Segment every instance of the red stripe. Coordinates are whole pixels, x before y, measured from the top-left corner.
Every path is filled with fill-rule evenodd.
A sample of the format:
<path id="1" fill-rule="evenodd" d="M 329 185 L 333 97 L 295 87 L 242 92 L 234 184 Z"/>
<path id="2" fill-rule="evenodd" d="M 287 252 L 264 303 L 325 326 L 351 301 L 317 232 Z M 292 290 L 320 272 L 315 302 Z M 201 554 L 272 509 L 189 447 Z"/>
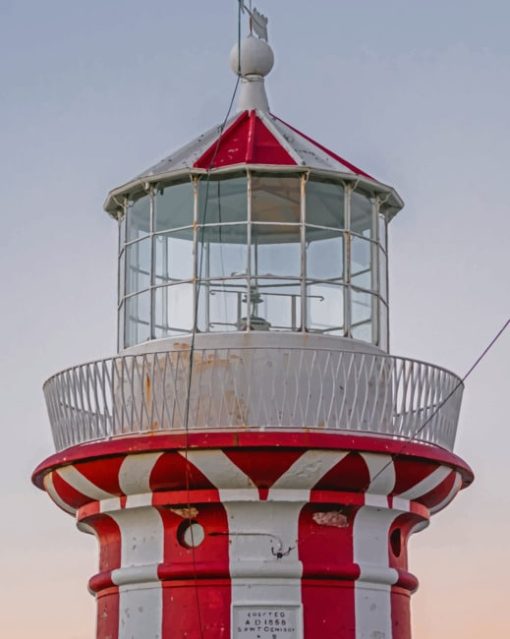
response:
<path id="1" fill-rule="evenodd" d="M 299 521 L 299 558 L 303 564 L 302 597 L 304 616 L 304 637 L 355 639 L 355 606 L 354 587 L 355 581 L 359 576 L 359 569 L 353 560 L 353 519 L 358 507 L 342 506 L 338 497 L 335 504 L 308 504 L 302 510 Z"/>
<path id="2" fill-rule="evenodd" d="M 183 490 L 190 486 L 196 489 L 210 489 L 215 487 L 207 477 L 187 459 L 177 451 L 173 451 L 165 453 L 158 458 L 152 470 L 150 478 L 150 488 L 154 492 L 173 490 Z"/>
<path id="3" fill-rule="evenodd" d="M 131 437 L 80 445 L 67 449 L 50 457 L 39 465 L 33 473 L 33 482 L 42 489 L 44 474 L 56 467 L 85 459 L 95 459 L 114 455 L 170 449 L 199 448 L 223 448 L 236 450 L 265 447 L 320 449 L 346 450 L 392 454 L 398 454 L 398 462 L 404 459 L 417 459 L 443 463 L 457 469 L 462 474 L 464 487 L 470 484 L 474 478 L 472 470 L 461 458 L 439 447 L 409 441 L 402 450 L 403 442 L 389 438 L 353 435 L 345 433 L 293 432 L 232 432 L 208 433 L 171 434 Z"/>
<path id="4" fill-rule="evenodd" d="M 119 485 L 119 472 L 125 457 L 111 458 L 106 464 L 104 460 L 93 460 L 78 464 L 76 464 L 76 469 L 85 477 L 96 486 L 106 492 L 119 496 L 123 494 Z"/>
<path id="5" fill-rule="evenodd" d="M 210 169 L 224 166 L 242 164 L 265 164 L 295 166 L 296 162 L 273 134 L 260 119 L 255 111 L 244 111 L 210 146 L 193 165 L 196 168 Z"/>
<path id="6" fill-rule="evenodd" d="M 230 615 L 231 593 L 229 574 L 229 542 L 227 517 L 222 504 L 201 504 L 193 500 L 193 507 L 198 511 L 194 514 L 188 513 L 198 523 L 203 526 L 206 536 L 203 542 L 193 550 L 180 544 L 179 528 L 186 523 L 186 512 L 183 517 L 168 509 L 162 509 L 161 514 L 164 527 L 164 561 L 158 572 L 158 576 L 163 582 L 163 637 L 204 637 L 204 639 L 228 639 L 230 635 Z"/>
<path id="7" fill-rule="evenodd" d="M 116 586 L 102 592 L 97 598 L 97 639 L 117 639 L 119 635 L 119 590 Z"/>
<path id="8" fill-rule="evenodd" d="M 77 509 L 87 503 L 93 501 L 78 491 L 65 481 L 57 472 L 53 472 L 52 475 L 53 485 L 60 499 L 68 505 L 75 509 Z"/>

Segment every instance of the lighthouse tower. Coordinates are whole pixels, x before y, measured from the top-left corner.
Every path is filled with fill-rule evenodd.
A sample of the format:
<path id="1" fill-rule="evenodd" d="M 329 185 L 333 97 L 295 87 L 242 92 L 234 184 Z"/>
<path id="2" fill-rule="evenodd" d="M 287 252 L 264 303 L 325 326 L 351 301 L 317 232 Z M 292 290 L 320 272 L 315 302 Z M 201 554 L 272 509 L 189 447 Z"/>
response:
<path id="1" fill-rule="evenodd" d="M 397 192 L 271 113 L 263 82 L 273 66 L 273 53 L 260 27 L 231 52 L 231 66 L 240 75 L 239 112 L 109 194 L 104 208 L 119 226 L 118 355 L 72 367 L 51 377 L 43 386 L 57 452 L 35 469 L 34 480 L 62 510 L 76 518 L 79 530 L 97 536 L 100 564 L 88 587 L 97 600 L 97 639 L 410 639 L 410 596 L 417 589 L 417 579 L 408 569 L 408 540 L 473 480 L 471 470 L 453 451 L 463 387 L 456 375 L 430 364 L 388 354 L 387 226 L 404 205 Z"/>

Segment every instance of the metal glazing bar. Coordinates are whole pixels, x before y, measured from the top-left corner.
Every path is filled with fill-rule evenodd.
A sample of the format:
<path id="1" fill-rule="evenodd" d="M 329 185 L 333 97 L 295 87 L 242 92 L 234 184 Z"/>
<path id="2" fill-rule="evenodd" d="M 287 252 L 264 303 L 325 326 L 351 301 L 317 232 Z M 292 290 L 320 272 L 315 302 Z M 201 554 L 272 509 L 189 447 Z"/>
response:
<path id="1" fill-rule="evenodd" d="M 343 252 L 343 265 L 345 286 L 343 290 L 344 298 L 344 332 L 345 336 L 352 337 L 351 328 L 351 292 L 350 288 L 351 280 L 351 239 L 350 235 L 351 221 L 351 203 L 352 185 L 349 184 L 344 187 L 344 224 L 345 230 L 343 234 L 344 249 Z"/>
<path id="2" fill-rule="evenodd" d="M 300 269 L 301 279 L 301 325 L 300 330 L 305 331 L 308 327 L 306 289 L 307 268 L 306 259 L 306 188 L 309 175 L 307 174 L 303 174 L 300 179 L 300 236 L 300 247 L 301 265 Z"/>
<path id="3" fill-rule="evenodd" d="M 193 330 L 195 333 L 198 329 L 198 321 L 200 285 L 200 277 L 199 268 L 200 268 L 198 251 L 199 243 L 199 239 L 198 235 L 201 230 L 199 216 L 199 177 L 190 176 L 193 189 L 193 245 L 192 249 L 193 269 L 193 288 L 192 292 L 193 302 Z"/>
<path id="4" fill-rule="evenodd" d="M 371 260 L 371 291 L 377 294 L 371 296 L 371 305 L 372 323 L 371 327 L 372 333 L 372 343 L 379 346 L 381 345 L 380 324 L 380 317 L 379 319 L 380 307 L 378 296 L 380 292 L 379 277 L 379 242 L 378 223 L 379 197 L 371 198 L 372 212 L 372 236 L 375 240 L 370 244 Z"/>
<path id="5" fill-rule="evenodd" d="M 151 290 L 150 291 L 150 339 L 155 339 L 155 328 L 154 324 L 155 320 L 155 289 L 153 288 L 155 283 L 155 245 L 154 240 L 155 218 L 155 204 L 154 189 L 151 184 L 148 194 L 149 199 L 150 233 L 150 239 L 148 240 L 150 243 L 150 278 L 149 276 Z"/>
<path id="6" fill-rule="evenodd" d="M 246 301 L 246 315 L 247 319 L 246 324 L 246 329 L 249 333 L 251 329 L 251 297 L 252 277 L 251 261 L 252 243 L 252 203 L 253 194 L 252 173 L 248 169 L 247 174 L 247 263 L 246 268 L 247 278 Z"/>

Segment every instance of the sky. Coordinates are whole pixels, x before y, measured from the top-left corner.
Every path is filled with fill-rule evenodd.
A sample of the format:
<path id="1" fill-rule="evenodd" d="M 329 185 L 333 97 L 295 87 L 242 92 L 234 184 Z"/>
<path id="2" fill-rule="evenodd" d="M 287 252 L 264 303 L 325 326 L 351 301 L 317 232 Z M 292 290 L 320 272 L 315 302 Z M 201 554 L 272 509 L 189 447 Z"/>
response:
<path id="1" fill-rule="evenodd" d="M 101 207 L 107 192 L 224 118 L 235 80 L 228 66 L 228 54 L 236 38 L 236 1 L 110 0 L 66 1 L 0 0 L 0 271 L 2 275 L 0 396 L 5 447 L 0 472 L 0 560 L 2 568 L 0 628 L 12 639 L 85 639 L 94 636 L 95 607 L 85 585 L 96 569 L 96 541 L 75 531 L 74 523 L 29 483 L 31 471 L 54 451 L 41 388 L 46 377 L 67 366 L 112 354 L 115 350 L 116 227 Z M 510 4 L 505 0 L 350 0 L 260 0 L 256 5 L 270 17 L 270 39 L 276 55 L 275 68 L 266 82 L 272 111 L 382 181 L 395 186 L 407 205 L 390 225 L 390 300 L 392 353 L 427 360 L 463 375 L 510 314 L 508 159 L 510 144 Z M 471 639 L 509 635 L 510 503 L 508 484 L 510 339 L 509 330 L 467 381 L 456 451 L 474 467 L 477 481 L 410 543 L 410 566 L 422 585 L 413 599 L 414 639 Z"/>

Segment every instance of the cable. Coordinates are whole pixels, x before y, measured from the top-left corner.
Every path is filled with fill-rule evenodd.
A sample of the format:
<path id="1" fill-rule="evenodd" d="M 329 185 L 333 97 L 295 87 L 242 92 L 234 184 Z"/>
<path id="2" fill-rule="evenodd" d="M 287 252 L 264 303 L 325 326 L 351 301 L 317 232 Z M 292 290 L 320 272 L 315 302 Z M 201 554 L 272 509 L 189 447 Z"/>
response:
<path id="1" fill-rule="evenodd" d="M 417 441 L 417 437 L 450 399 L 466 381 L 494 346 L 509 326 L 510 324 L 510 316 L 474 362 L 450 393 L 441 401 L 433 412 L 402 446 L 397 452 L 391 454 L 391 459 L 369 480 L 372 484 L 379 476 L 383 474 L 386 470 L 408 447 L 412 442 Z M 367 490 L 369 485 L 364 489 Z"/>
<path id="2" fill-rule="evenodd" d="M 238 0 L 238 69 L 237 78 L 225 117 L 220 127 L 217 142 L 207 170 L 203 214 L 201 214 L 201 204 L 199 199 L 198 210 L 198 222 L 200 226 L 200 255 L 196 262 L 198 267 L 195 279 L 193 325 L 190 343 L 186 398 L 184 419 L 185 439 L 184 455 L 185 463 L 185 486 L 188 506 L 187 519 L 190 527 L 192 560 L 196 605 L 200 636 L 203 639 L 203 627 L 201 609 L 197 580 L 197 575 L 194 534 L 192 525 L 193 521 L 191 505 L 191 492 L 190 487 L 191 483 L 189 461 L 189 421 L 191 401 L 191 388 L 193 375 L 195 346 L 198 321 L 200 283 L 202 279 L 205 223 L 207 218 L 207 211 L 209 200 L 209 194 L 211 171 L 214 166 L 226 126 L 231 113 L 240 83 L 241 55 L 241 23 L 243 2 Z"/>

